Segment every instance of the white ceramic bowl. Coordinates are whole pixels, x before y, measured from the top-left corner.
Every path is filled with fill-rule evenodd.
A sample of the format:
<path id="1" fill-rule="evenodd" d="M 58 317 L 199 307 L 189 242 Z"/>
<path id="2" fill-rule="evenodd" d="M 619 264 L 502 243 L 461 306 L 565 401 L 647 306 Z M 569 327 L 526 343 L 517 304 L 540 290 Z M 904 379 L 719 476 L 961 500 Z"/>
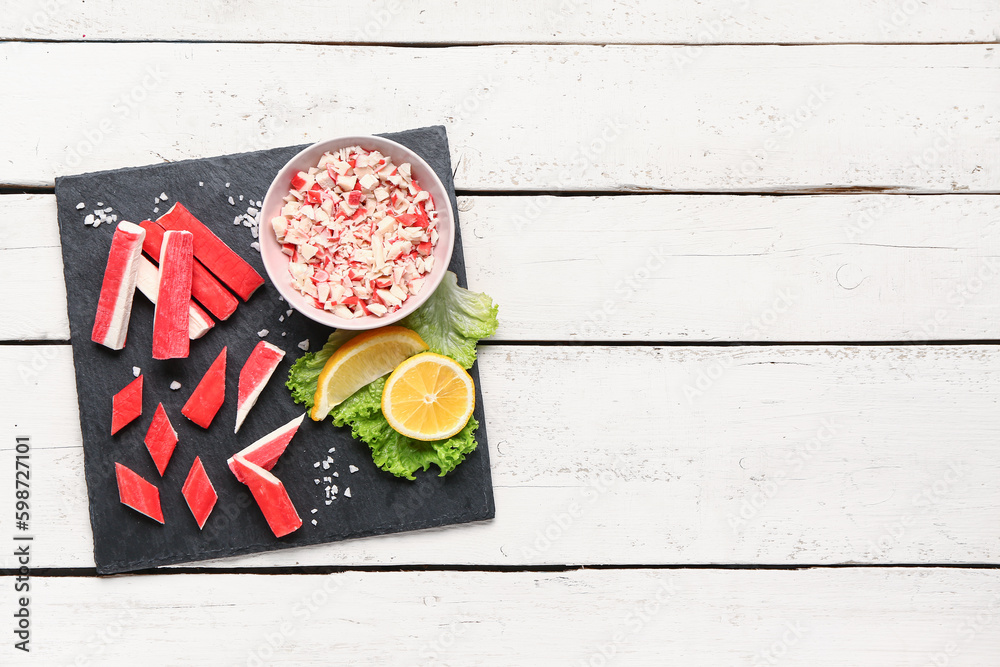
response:
<path id="1" fill-rule="evenodd" d="M 267 191 L 260 213 L 259 238 L 261 256 L 268 276 L 279 292 L 293 308 L 313 320 L 337 329 L 368 330 L 391 324 L 404 318 L 423 304 L 440 284 L 449 265 L 454 245 L 455 216 L 448 193 L 435 172 L 421 157 L 408 148 L 391 140 L 375 136 L 350 136 L 319 142 L 299 152 L 280 170 Z M 356 145 L 368 150 L 377 150 L 384 155 L 390 156 L 395 164 L 410 163 L 412 177 L 432 196 L 438 215 L 437 223 L 438 241 L 433 250 L 434 268 L 426 277 L 424 285 L 419 294 L 409 297 L 397 311 L 382 317 L 372 315 L 350 319 L 346 319 L 312 305 L 303 294 L 294 288 L 287 268 L 290 258 L 282 252 L 270 222 L 272 218 L 279 215 L 284 204 L 283 199 L 289 192 L 291 179 L 298 172 L 316 166 L 324 153 Z"/>

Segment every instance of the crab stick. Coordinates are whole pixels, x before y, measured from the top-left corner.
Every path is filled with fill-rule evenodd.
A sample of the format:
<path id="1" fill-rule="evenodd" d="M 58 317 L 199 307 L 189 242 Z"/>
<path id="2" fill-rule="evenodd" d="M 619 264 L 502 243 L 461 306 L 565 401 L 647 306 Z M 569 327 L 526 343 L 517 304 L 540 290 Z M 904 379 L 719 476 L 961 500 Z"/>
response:
<path id="1" fill-rule="evenodd" d="M 238 300 L 210 274 L 200 262 L 195 259 L 192 264 L 192 284 L 191 288 L 192 298 L 199 302 L 219 320 L 226 320 L 235 310 L 238 305 Z M 142 248 L 151 258 L 158 259 L 160 255 L 164 230 L 158 223 L 147 220 L 139 224 L 147 232 Z"/>
<path id="2" fill-rule="evenodd" d="M 279 538 L 289 534 L 301 527 L 302 522 L 282 482 L 269 472 L 237 455 L 234 460 L 237 477 L 245 481 L 274 535 Z"/>
<path id="3" fill-rule="evenodd" d="M 264 280 L 247 262 L 178 202 L 173 205 L 169 211 L 156 221 L 166 230 L 183 230 L 195 234 L 194 252 L 198 260 L 234 292 L 245 301 L 263 284 Z"/>
<path id="4" fill-rule="evenodd" d="M 207 429 L 224 402 L 225 396 L 225 377 L 227 348 L 223 347 L 220 353 L 203 377 L 181 410 L 183 415 L 196 424 Z"/>
<path id="5" fill-rule="evenodd" d="M 136 286 L 146 297 L 154 306 L 157 302 L 159 275 L 157 267 L 145 257 L 140 257 L 138 276 Z M 215 324 L 214 320 L 198 305 L 193 301 L 189 301 L 189 325 L 188 332 L 189 338 L 193 340 L 204 336 Z"/>
<path id="6" fill-rule="evenodd" d="M 255 404 L 262 390 L 285 355 L 284 351 L 274 345 L 261 340 L 255 347 L 241 369 L 239 376 L 236 420 L 234 434 L 238 432 L 248 413 Z"/>
<path id="7" fill-rule="evenodd" d="M 234 474 L 242 483 L 246 483 L 235 463 L 235 458 L 241 458 L 247 462 L 261 467 L 266 470 L 270 471 L 284 451 L 304 420 L 305 413 L 261 438 L 228 459 L 227 463 Z"/>
<path id="8" fill-rule="evenodd" d="M 121 464 L 116 462 L 116 475 L 121 503 L 137 511 L 162 524 L 164 520 L 160 503 L 159 492 L 156 486 L 152 484 L 133 471 Z"/>
<path id="9" fill-rule="evenodd" d="M 218 496 L 208 476 L 200 457 L 196 457 L 182 488 L 182 494 L 198 525 L 199 529 L 202 529 L 217 502 Z"/>
<path id="10" fill-rule="evenodd" d="M 152 353 L 154 359 L 186 358 L 189 353 L 189 307 L 191 292 L 192 265 L 193 257 L 193 234 L 182 231 L 171 231 L 165 233 L 159 260 L 159 272 L 158 291 L 154 314 Z"/>
<path id="11" fill-rule="evenodd" d="M 112 417 L 111 435 L 115 434 L 126 425 L 142 414 L 143 374 L 138 377 L 113 396 Z"/>
<path id="12" fill-rule="evenodd" d="M 161 477 L 162 477 L 176 447 L 178 440 L 177 433 L 173 428 L 161 402 L 157 408 L 144 440 L 146 446 L 152 458 Z"/>
<path id="13" fill-rule="evenodd" d="M 141 227 L 130 222 L 122 221 L 114 233 L 101 288 L 92 335 L 93 341 L 115 350 L 123 349 L 125 345 L 138 269 L 145 233 Z"/>

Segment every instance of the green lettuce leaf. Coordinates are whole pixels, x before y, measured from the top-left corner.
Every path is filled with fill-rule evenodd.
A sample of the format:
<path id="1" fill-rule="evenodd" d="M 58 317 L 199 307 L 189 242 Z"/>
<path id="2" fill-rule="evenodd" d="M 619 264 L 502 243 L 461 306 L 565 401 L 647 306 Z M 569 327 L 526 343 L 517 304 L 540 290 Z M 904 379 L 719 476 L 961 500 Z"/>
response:
<path id="1" fill-rule="evenodd" d="M 471 368 L 476 358 L 476 346 L 479 340 L 493 335 L 498 327 L 498 307 L 488 295 L 471 291 L 458 286 L 456 274 L 448 271 L 439 286 L 428 300 L 416 311 L 399 323 L 404 326 L 416 331 L 429 346 L 431 351 L 450 357 L 467 369 Z"/>
<path id="2" fill-rule="evenodd" d="M 418 441 L 399 434 L 386 421 L 381 411 L 381 398 L 386 378 L 381 378 L 362 388 L 342 403 L 332 409 L 331 414 L 335 426 L 351 428 L 353 436 L 368 444 L 378 467 L 397 476 L 413 480 L 415 472 L 437 465 L 442 476 L 455 469 L 476 447 L 475 433 L 479 422 L 472 416 L 462 431 L 448 439 L 429 442 Z M 399 324 L 417 332 L 429 346 L 431 351 L 451 357 L 466 368 L 470 368 L 476 360 L 476 345 L 480 338 L 492 335 L 498 328 L 497 307 L 489 296 L 459 288 L 455 274 L 448 272 L 440 286 L 424 305 Z M 318 378 L 326 361 L 357 332 L 334 331 L 322 349 L 313 353 L 306 353 L 293 364 L 286 382 L 294 401 L 309 408 L 313 406 Z"/>

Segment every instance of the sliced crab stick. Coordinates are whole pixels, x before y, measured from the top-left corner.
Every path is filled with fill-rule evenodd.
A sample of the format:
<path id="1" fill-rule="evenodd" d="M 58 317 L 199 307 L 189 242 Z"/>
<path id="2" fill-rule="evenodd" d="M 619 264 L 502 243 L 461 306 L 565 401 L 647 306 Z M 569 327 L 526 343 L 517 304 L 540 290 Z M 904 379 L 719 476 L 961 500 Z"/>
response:
<path id="1" fill-rule="evenodd" d="M 164 520 L 160 503 L 159 492 L 156 486 L 152 484 L 133 471 L 121 464 L 116 462 L 116 475 L 121 503 L 137 511 L 162 524 Z"/>
<path id="2" fill-rule="evenodd" d="M 219 320 L 225 320 L 234 312 L 239 302 L 219 281 L 215 279 L 196 258 L 192 264 L 192 298 L 199 302 Z M 139 224 L 146 232 L 146 237 L 142 248 L 150 257 L 157 259 L 160 255 L 164 230 L 158 223 L 147 220 Z"/>
<path id="3" fill-rule="evenodd" d="M 138 276 L 136 286 L 146 297 L 150 301 L 155 305 L 157 301 L 159 276 L 157 267 L 144 257 L 140 257 Z M 189 338 L 193 340 L 204 336 L 215 324 L 214 320 L 198 305 L 193 301 L 189 301 Z"/>
<path id="4" fill-rule="evenodd" d="M 263 284 L 264 280 L 253 268 L 205 225 L 194 216 L 180 203 L 175 203 L 168 212 L 156 221 L 166 230 L 183 230 L 195 234 L 194 252 L 198 260 L 234 292 L 245 301 Z"/>
<path id="5" fill-rule="evenodd" d="M 113 396 L 113 405 L 111 435 L 113 435 L 142 414 L 143 375 L 140 375 L 125 387 Z"/>
<path id="6" fill-rule="evenodd" d="M 142 247 L 146 232 L 139 226 L 123 220 L 114 233 L 101 288 L 92 335 L 93 341 L 115 350 L 123 349 L 125 345 Z"/>
<path id="7" fill-rule="evenodd" d="M 273 468 L 277 460 L 283 453 L 304 420 L 305 413 L 259 439 L 227 460 L 228 465 L 239 481 L 246 483 L 235 463 L 237 457 L 269 471 Z"/>
<path id="8" fill-rule="evenodd" d="M 186 358 L 189 353 L 189 306 L 191 295 L 191 286 L 194 236 L 189 232 L 179 231 L 170 231 L 165 233 L 159 260 L 159 272 L 158 291 L 154 314 L 152 354 L 154 359 Z"/>
<path id="9" fill-rule="evenodd" d="M 198 525 L 199 529 L 203 528 L 217 501 L 218 496 L 205 470 L 201 458 L 197 456 L 182 487 L 182 494 Z"/>
<path id="10" fill-rule="evenodd" d="M 201 380 L 182 409 L 182 414 L 197 425 L 207 429 L 224 402 L 225 396 L 225 377 L 227 348 L 223 347 L 220 353 Z"/>
<path id="11" fill-rule="evenodd" d="M 245 481 L 274 535 L 279 538 L 289 534 L 301 527 L 302 521 L 281 481 L 268 471 L 238 456 L 233 459 L 238 478 Z"/>
<path id="12" fill-rule="evenodd" d="M 238 432 L 248 413 L 258 399 L 260 394 L 286 353 L 276 346 L 265 341 L 259 341 L 240 371 L 238 389 L 236 421 L 234 433 Z"/>
<path id="13" fill-rule="evenodd" d="M 157 408 L 144 440 L 146 446 L 152 458 L 161 477 L 162 477 L 176 447 L 178 440 L 177 434 L 171 424 L 161 402 Z"/>

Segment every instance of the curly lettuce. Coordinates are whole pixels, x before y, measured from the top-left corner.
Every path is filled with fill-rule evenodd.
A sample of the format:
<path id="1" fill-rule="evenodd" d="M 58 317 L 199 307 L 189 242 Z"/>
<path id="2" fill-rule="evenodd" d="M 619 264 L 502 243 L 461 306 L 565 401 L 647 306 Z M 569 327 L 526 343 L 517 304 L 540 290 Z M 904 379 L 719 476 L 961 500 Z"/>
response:
<path id="1" fill-rule="evenodd" d="M 475 433 L 479 423 L 473 416 L 459 433 L 447 439 L 429 442 L 414 440 L 395 431 L 384 418 L 381 409 L 381 398 L 386 378 L 381 378 L 360 389 L 329 412 L 335 426 L 351 428 L 352 435 L 368 445 L 378 467 L 396 476 L 414 480 L 417 470 L 427 471 L 435 464 L 443 476 L 455 469 L 476 447 Z M 497 308 L 488 295 L 472 292 L 458 286 L 456 276 L 448 271 L 441 285 L 424 305 L 400 323 L 418 333 L 433 351 L 453 358 L 465 368 L 470 368 L 476 360 L 476 345 L 479 339 L 493 334 L 498 327 Z M 294 401 L 312 408 L 319 375 L 326 362 L 355 332 L 335 331 L 321 350 L 303 355 L 291 367 L 286 385 L 290 390 Z"/>
<path id="2" fill-rule="evenodd" d="M 471 291 L 458 286 L 456 274 L 447 271 L 440 285 L 428 300 L 416 311 L 399 323 L 404 326 L 416 331 L 429 346 L 431 351 L 450 357 L 467 369 L 471 368 L 476 358 L 476 346 L 479 340 L 493 335 L 498 327 L 498 307 L 488 295 Z"/>

